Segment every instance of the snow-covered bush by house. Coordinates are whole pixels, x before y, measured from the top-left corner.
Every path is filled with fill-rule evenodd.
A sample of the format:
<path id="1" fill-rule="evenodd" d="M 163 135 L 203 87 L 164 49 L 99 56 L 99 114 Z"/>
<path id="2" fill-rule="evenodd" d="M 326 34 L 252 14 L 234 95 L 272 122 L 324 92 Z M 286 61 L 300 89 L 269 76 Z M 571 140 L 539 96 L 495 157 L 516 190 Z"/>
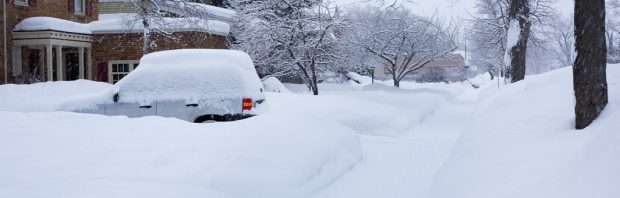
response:
<path id="1" fill-rule="evenodd" d="M 291 92 L 275 77 L 269 77 L 263 80 L 262 81 L 263 85 L 265 89 L 265 91 L 269 92 L 286 93 Z"/>
<path id="2" fill-rule="evenodd" d="M 46 82 L 24 85 L 20 85 L 8 84 L 0 86 L 0 111 L 36 112 L 39 111 L 52 111 L 58 109 L 62 103 L 79 95 L 99 95 L 100 92 L 111 89 L 112 85 L 108 83 L 83 80 L 78 80 L 74 81 L 66 81 Z"/>

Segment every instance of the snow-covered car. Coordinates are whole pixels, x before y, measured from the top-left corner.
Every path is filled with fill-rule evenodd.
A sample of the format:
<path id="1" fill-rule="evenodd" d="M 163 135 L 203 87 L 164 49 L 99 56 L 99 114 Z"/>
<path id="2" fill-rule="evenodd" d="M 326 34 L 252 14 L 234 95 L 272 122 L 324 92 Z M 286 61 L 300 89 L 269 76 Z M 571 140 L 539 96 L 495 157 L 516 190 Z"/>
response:
<path id="1" fill-rule="evenodd" d="M 66 102 L 60 106 L 59 110 L 110 115 L 125 115 L 129 117 L 137 117 L 154 115 L 168 117 L 173 117 L 192 122 L 227 121 L 239 120 L 257 115 L 266 110 L 266 106 L 263 86 L 257 74 L 251 59 L 245 52 L 230 50 L 202 49 L 183 49 L 150 53 L 142 57 L 138 67 L 118 82 L 109 90 L 104 93 L 77 97 Z"/>

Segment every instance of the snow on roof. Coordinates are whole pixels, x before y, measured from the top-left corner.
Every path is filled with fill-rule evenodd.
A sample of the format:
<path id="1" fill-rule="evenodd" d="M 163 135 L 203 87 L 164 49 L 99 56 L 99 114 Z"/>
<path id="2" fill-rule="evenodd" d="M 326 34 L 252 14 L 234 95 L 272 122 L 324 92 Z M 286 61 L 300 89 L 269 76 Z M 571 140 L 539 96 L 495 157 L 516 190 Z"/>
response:
<path id="1" fill-rule="evenodd" d="M 262 98 L 262 85 L 254 68 L 251 58 L 244 52 L 233 50 L 205 49 L 181 49 L 156 52 L 143 56 L 138 67 L 116 84 L 121 102 L 135 102 L 142 103 L 157 100 L 177 100 L 181 99 L 188 100 L 216 99 L 250 97 L 255 98 Z"/>
<path id="2" fill-rule="evenodd" d="M 137 22 L 131 22 L 131 15 L 124 14 L 120 15 L 112 15 L 106 18 L 106 20 L 96 21 L 86 24 L 50 17 L 33 17 L 27 18 L 18 23 L 14 29 L 15 32 L 24 31 L 42 31 L 49 30 L 85 34 L 133 32 L 141 32 L 143 28 L 143 24 L 134 19 Z M 162 20 L 152 22 L 151 27 L 157 29 L 168 32 L 173 32 L 192 31 L 205 32 L 213 34 L 227 36 L 230 31 L 230 25 L 224 22 L 211 20 L 206 20 L 195 18 L 162 18 Z"/>
<path id="3" fill-rule="evenodd" d="M 232 21 L 232 20 L 236 14 L 236 12 L 232 10 L 224 8 L 214 6 L 201 3 L 187 2 L 165 2 L 171 4 L 175 4 L 170 6 L 162 6 L 161 9 L 170 12 L 183 16 L 187 13 L 185 13 L 179 9 L 189 10 L 189 13 L 196 13 L 204 14 L 210 19 L 220 20 L 227 21 Z M 181 8 L 178 7 L 180 3 Z"/>
<path id="4" fill-rule="evenodd" d="M 151 28 L 166 31 L 175 32 L 190 31 L 207 32 L 213 34 L 221 35 L 225 36 L 229 34 L 230 30 L 230 25 L 224 22 L 211 20 L 206 20 L 195 18 L 164 18 L 160 21 L 151 21 Z M 119 15 L 111 16 L 105 20 L 95 21 L 90 23 L 91 31 L 96 34 L 99 33 L 108 33 L 131 32 L 141 32 L 144 27 L 140 21 Z"/>
<path id="5" fill-rule="evenodd" d="M 77 33 L 86 34 L 92 34 L 91 30 L 88 24 L 84 24 L 66 20 L 50 17 L 31 17 L 25 19 L 20 22 L 15 26 L 14 31 L 35 31 L 52 30 L 56 31 Z"/>

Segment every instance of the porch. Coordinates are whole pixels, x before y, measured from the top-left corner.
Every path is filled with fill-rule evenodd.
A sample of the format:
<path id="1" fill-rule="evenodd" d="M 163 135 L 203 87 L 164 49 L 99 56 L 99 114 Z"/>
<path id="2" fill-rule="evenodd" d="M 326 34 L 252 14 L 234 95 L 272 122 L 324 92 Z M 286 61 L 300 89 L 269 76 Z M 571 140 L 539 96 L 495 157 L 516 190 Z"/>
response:
<path id="1" fill-rule="evenodd" d="M 13 74 L 15 78 L 22 78 L 25 82 L 48 81 L 55 81 L 85 79 L 92 79 L 92 36 L 87 34 L 73 33 L 50 30 L 45 30 L 41 31 L 13 31 L 13 46 L 12 50 L 13 58 Z"/>

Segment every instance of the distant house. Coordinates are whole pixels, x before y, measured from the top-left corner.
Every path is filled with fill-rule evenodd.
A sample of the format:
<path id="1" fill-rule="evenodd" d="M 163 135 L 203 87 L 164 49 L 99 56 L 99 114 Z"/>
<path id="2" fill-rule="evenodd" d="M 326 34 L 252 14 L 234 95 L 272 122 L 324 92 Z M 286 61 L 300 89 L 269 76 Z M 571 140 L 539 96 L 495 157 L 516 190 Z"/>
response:
<path id="1" fill-rule="evenodd" d="M 142 23 L 128 23 L 131 13 L 135 12 L 132 3 L 122 0 L 11 0 L 4 3 L 6 11 L 2 13 L 1 24 L 3 28 L 0 59 L 2 63 L 0 70 L 0 84 L 9 83 L 28 83 L 40 81 L 51 81 L 85 79 L 114 83 L 121 79 L 137 66 L 142 55 Z M 184 48 L 226 48 L 226 41 L 230 28 L 229 22 L 236 13 L 227 9 L 196 3 L 206 12 L 210 12 L 210 20 L 205 20 L 188 25 L 175 27 L 158 27 L 170 34 L 163 35 L 155 33 L 151 34 L 151 51 L 157 51 Z M 171 17 L 164 19 L 181 25 L 188 20 L 185 16 L 174 14 L 175 10 L 170 9 Z"/>
<path id="2" fill-rule="evenodd" d="M 404 79 L 405 80 L 420 82 L 454 82 L 461 81 L 465 80 L 465 61 L 463 56 L 459 54 L 451 54 L 440 60 L 431 61 L 418 70 L 407 75 Z M 383 65 L 380 65 L 375 68 L 375 76 L 377 79 L 390 80 L 392 75 L 385 69 Z"/>

